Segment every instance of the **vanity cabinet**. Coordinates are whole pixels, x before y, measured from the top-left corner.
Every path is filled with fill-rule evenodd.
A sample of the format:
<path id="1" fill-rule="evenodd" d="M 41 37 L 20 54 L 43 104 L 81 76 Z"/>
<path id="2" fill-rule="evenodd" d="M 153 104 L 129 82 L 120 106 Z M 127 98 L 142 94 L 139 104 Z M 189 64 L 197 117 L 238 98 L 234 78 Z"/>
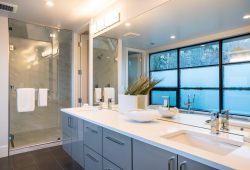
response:
<path id="1" fill-rule="evenodd" d="M 203 164 L 187 158 L 182 156 L 179 156 L 178 154 L 178 170 L 216 170 L 216 169 Z"/>
<path id="2" fill-rule="evenodd" d="M 84 167 L 84 152 L 83 143 L 84 138 L 83 131 L 83 120 L 77 118 L 64 113 L 62 113 L 62 134 L 63 148 L 67 154 L 71 156 L 73 160 L 74 160 L 80 165 L 83 167 Z"/>
<path id="3" fill-rule="evenodd" d="M 161 149 L 145 143 L 141 142 L 137 140 L 133 140 L 133 170 L 177 170 L 177 155 L 175 154 Z"/>
<path id="4" fill-rule="evenodd" d="M 121 169 L 117 166 L 113 164 L 113 163 L 109 161 L 104 158 L 103 159 L 103 170 L 123 170 Z"/>

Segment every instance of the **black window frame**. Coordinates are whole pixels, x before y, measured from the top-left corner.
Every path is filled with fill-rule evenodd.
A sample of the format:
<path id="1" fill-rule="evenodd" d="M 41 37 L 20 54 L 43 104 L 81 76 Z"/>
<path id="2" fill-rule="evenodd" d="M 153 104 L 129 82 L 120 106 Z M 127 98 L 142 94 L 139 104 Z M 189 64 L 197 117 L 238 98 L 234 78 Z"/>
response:
<path id="1" fill-rule="evenodd" d="M 149 54 L 149 63 L 148 61 L 149 67 L 149 76 L 151 79 L 151 72 L 161 71 L 172 70 L 177 70 L 177 87 L 157 87 L 152 89 L 153 92 L 153 90 L 162 91 L 176 91 L 176 107 L 180 108 L 180 100 L 181 102 L 180 95 L 180 90 L 182 89 L 203 90 L 218 90 L 219 92 L 219 112 L 220 112 L 225 109 L 224 108 L 223 103 L 224 102 L 223 95 L 224 97 L 223 91 L 226 90 L 246 90 L 250 91 L 250 87 L 232 87 L 234 88 L 227 87 L 223 87 L 224 78 L 223 77 L 223 66 L 226 65 L 232 65 L 236 64 L 236 65 L 249 63 L 250 65 L 250 61 L 237 62 L 233 63 L 223 63 L 223 41 L 241 37 L 248 36 L 250 35 L 250 33 L 245 33 L 247 34 L 236 35 L 238 36 L 232 36 L 225 38 L 204 42 L 176 48 L 161 51 L 150 53 Z M 192 47 L 201 45 L 205 44 L 214 43 L 217 42 L 219 43 L 219 64 L 208 65 L 189 67 L 180 68 L 180 50 L 184 48 Z M 210 67 L 213 66 L 218 66 L 219 68 L 219 88 L 215 87 L 209 88 L 210 87 L 186 88 L 181 88 L 180 83 L 180 72 L 182 69 L 199 68 L 206 67 Z M 150 64 L 151 59 L 150 57 L 154 54 L 170 51 L 174 51 L 172 50 L 177 50 L 177 68 L 175 69 L 154 70 L 150 70 Z M 232 115 L 248 117 L 250 117 L 250 112 L 249 115 L 243 115 L 235 113 L 229 113 Z M 152 103 L 151 91 L 149 94 L 149 104 L 153 104 Z M 198 111 L 208 112 L 210 110 L 193 109 L 191 110 Z M 180 109 L 184 109 L 186 108 L 182 108 Z"/>

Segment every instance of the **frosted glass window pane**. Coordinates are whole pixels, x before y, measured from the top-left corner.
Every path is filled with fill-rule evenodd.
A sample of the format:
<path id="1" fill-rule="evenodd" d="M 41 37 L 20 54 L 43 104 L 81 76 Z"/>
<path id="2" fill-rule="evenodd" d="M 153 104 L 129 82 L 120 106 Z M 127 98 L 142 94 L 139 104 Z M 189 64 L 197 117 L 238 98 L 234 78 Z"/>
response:
<path id="1" fill-rule="evenodd" d="M 172 106 L 176 106 L 176 91 L 161 91 L 153 90 L 151 93 L 151 104 L 154 105 L 163 105 L 163 97 L 161 96 L 170 96 L 170 105 Z"/>
<path id="2" fill-rule="evenodd" d="M 201 66 L 208 65 L 212 65 L 219 64 L 219 43 L 217 42 L 213 42 L 215 43 L 210 43 L 194 46 L 180 49 L 180 66 L 181 68 L 188 67 Z"/>
<path id="3" fill-rule="evenodd" d="M 159 70 L 172 69 L 177 68 L 177 50 L 170 50 L 172 51 L 161 52 L 153 54 L 150 57 L 150 70 Z"/>
<path id="4" fill-rule="evenodd" d="M 219 67 L 217 66 L 213 67 L 196 68 L 188 69 L 182 69 L 181 72 L 180 77 L 181 75 L 180 83 L 181 87 L 219 87 Z"/>
<path id="5" fill-rule="evenodd" d="M 224 83 L 224 87 L 250 87 L 250 64 L 240 64 L 238 65 L 227 65 L 223 66 Z"/>
<path id="6" fill-rule="evenodd" d="M 239 62 L 250 61 L 250 35 L 246 36 L 223 41 L 223 63 L 232 63 Z"/>
<path id="7" fill-rule="evenodd" d="M 241 115 L 250 116 L 250 91 L 244 90 L 224 90 L 224 109 L 229 109 L 230 111 L 230 113 L 235 114 Z"/>
<path id="8" fill-rule="evenodd" d="M 193 95 L 195 94 L 194 104 L 191 108 L 191 109 L 198 110 L 218 111 L 219 109 L 219 91 L 217 90 L 181 90 L 180 92 L 181 98 L 181 102 L 180 104 L 181 108 L 187 109 L 187 107 L 185 104 L 188 100 L 188 95 L 192 96 L 191 97 L 191 101 L 193 102 Z"/>
<path id="9" fill-rule="evenodd" d="M 151 72 L 151 77 L 152 79 L 163 80 L 158 84 L 155 86 L 157 87 L 177 87 L 177 70 L 170 70 L 166 71 L 161 71 L 155 72 Z"/>

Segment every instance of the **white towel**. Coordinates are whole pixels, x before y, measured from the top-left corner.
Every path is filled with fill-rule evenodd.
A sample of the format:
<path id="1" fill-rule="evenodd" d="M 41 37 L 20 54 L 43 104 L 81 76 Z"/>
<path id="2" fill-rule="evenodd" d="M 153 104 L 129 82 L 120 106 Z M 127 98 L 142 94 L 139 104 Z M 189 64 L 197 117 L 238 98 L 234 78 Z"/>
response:
<path id="1" fill-rule="evenodd" d="M 95 100 L 97 103 L 101 101 L 99 100 L 102 99 L 102 88 L 95 88 Z"/>
<path id="2" fill-rule="evenodd" d="M 111 99 L 112 99 L 113 102 L 115 98 L 115 89 L 111 87 L 107 87 L 105 88 L 104 89 L 104 102 L 108 104 L 108 100 Z"/>
<path id="3" fill-rule="evenodd" d="M 48 91 L 49 90 L 45 88 L 41 89 L 43 88 L 39 88 L 38 93 L 38 106 L 41 107 L 46 107 L 47 105 Z"/>
<path id="4" fill-rule="evenodd" d="M 18 88 L 17 91 L 17 111 L 20 112 L 31 112 L 35 110 L 35 89 L 33 88 Z"/>

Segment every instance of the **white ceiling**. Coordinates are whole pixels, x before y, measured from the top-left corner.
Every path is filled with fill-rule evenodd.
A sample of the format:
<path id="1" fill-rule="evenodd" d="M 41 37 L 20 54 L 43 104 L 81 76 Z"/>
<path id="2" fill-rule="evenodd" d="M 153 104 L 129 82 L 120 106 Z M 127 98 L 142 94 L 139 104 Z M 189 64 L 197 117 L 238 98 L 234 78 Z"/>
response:
<path id="1" fill-rule="evenodd" d="M 100 12 L 105 8 L 115 2 L 117 0 L 53 0 L 55 6 L 50 8 L 45 5 L 46 0 L 0 0 L 0 1 L 4 2 L 18 5 L 18 10 L 16 14 L 4 12 L 0 11 L 0 16 L 7 16 L 11 18 L 23 21 L 30 23 L 35 23 L 48 26 L 55 27 L 63 28 L 64 29 L 77 30 L 85 24 L 87 23 L 91 16 L 94 16 Z"/>
<path id="2" fill-rule="evenodd" d="M 131 25 L 129 28 L 121 25 L 102 35 L 114 38 L 122 38 L 125 45 L 129 47 L 143 49 L 148 49 L 170 44 L 185 40 L 216 33 L 228 30 L 250 25 L 250 20 L 243 20 L 242 17 L 246 14 L 250 14 L 250 0 L 172 0 L 150 11 L 145 13 L 130 21 Z M 122 36 L 128 32 L 132 32 L 140 34 L 140 36 L 132 39 Z M 170 39 L 170 35 L 175 35 L 177 39 Z M 150 43 L 154 43 L 154 45 L 150 45 Z"/>

